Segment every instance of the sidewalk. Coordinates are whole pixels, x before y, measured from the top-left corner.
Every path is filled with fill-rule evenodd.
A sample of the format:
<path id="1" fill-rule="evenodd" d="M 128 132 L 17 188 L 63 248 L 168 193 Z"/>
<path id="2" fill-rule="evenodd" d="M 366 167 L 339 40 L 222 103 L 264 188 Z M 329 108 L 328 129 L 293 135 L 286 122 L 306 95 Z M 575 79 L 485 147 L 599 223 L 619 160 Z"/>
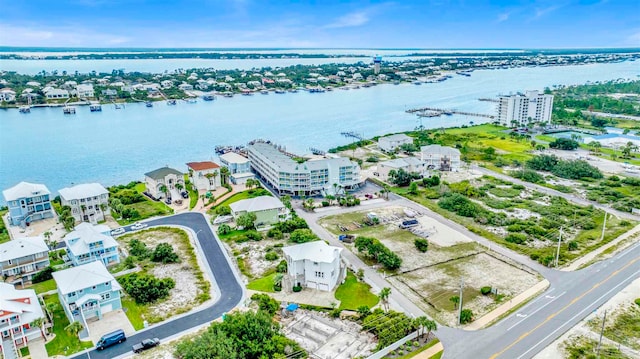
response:
<path id="1" fill-rule="evenodd" d="M 442 342 L 440 342 L 435 345 L 422 352 L 417 354 L 412 358 L 419 359 L 429 359 L 433 356 L 441 351 L 445 350 L 444 349 Z"/>
<path id="2" fill-rule="evenodd" d="M 517 296 L 505 303 L 463 328 L 465 330 L 469 330 L 469 331 L 481 329 L 491 323 L 498 318 L 512 309 L 532 298 L 544 290 L 550 285 L 549 281 L 545 279 L 521 293 Z"/>
<path id="3" fill-rule="evenodd" d="M 559 270 L 563 271 L 573 271 L 577 270 L 582 266 L 588 263 L 593 260 L 598 256 L 608 249 L 614 246 L 630 237 L 636 237 L 640 236 L 640 225 L 636 226 L 627 232 L 619 236 L 619 237 L 595 250 L 590 252 L 583 256 L 579 258 L 568 266 Z M 629 246 L 633 244 L 632 241 Z"/>

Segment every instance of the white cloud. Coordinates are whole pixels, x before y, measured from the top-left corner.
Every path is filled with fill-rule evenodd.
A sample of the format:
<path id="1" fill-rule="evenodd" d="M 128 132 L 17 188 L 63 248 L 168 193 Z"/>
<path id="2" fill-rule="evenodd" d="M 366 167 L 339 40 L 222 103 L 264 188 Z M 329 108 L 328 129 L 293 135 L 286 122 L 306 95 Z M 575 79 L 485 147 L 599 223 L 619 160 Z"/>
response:
<path id="1" fill-rule="evenodd" d="M 507 21 L 510 17 L 510 12 L 507 12 L 499 14 L 497 20 L 498 22 L 502 22 Z"/>
<path id="2" fill-rule="evenodd" d="M 550 6 L 542 8 L 536 8 L 535 10 L 535 14 L 534 18 L 539 18 L 560 8 L 562 6 L 560 5 L 553 5 L 551 6 Z"/>
<path id="3" fill-rule="evenodd" d="M 335 28 L 354 27 L 361 26 L 369 22 L 370 18 L 366 12 L 355 12 L 348 14 L 338 18 L 336 21 L 325 26 L 327 28 Z"/>
<path id="4" fill-rule="evenodd" d="M 0 33 L 7 34 L 11 36 L 4 36 L 0 45 L 7 46 L 44 46 L 59 47 L 76 46 L 80 47 L 85 46 L 93 46 L 98 47 L 106 45 L 120 45 L 129 43 L 131 39 L 126 36 L 98 32 L 79 27 L 57 27 L 45 28 L 38 25 L 28 26 L 18 26 L 4 23 L 0 23 Z"/>

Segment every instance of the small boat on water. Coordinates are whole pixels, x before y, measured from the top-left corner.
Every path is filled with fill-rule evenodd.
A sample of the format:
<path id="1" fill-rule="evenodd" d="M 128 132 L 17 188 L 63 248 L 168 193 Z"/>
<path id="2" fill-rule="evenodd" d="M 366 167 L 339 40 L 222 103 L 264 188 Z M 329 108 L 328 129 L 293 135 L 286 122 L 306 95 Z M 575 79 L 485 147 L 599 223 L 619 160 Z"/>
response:
<path id="1" fill-rule="evenodd" d="M 243 90 L 242 95 L 247 96 L 253 96 L 253 93 L 247 90 L 245 91 L 244 92 Z"/>
<path id="2" fill-rule="evenodd" d="M 299 91 L 297 89 L 293 88 L 288 91 L 291 93 L 296 93 Z"/>
<path id="3" fill-rule="evenodd" d="M 167 105 L 172 105 L 172 106 L 177 104 L 177 101 L 174 99 L 171 99 L 167 100 Z"/>
<path id="4" fill-rule="evenodd" d="M 211 94 L 207 94 L 203 95 L 203 100 L 206 101 L 213 101 L 215 99 L 215 95 Z"/>
<path id="5" fill-rule="evenodd" d="M 91 112 L 101 112 L 102 110 L 101 104 L 98 102 L 91 102 L 89 107 Z"/>
<path id="6" fill-rule="evenodd" d="M 235 95 L 231 92 L 225 92 L 222 94 L 223 96 L 224 97 L 230 98 L 234 96 Z"/>
<path id="7" fill-rule="evenodd" d="M 197 103 L 197 100 L 193 98 L 189 98 L 185 100 L 186 102 L 190 104 L 194 104 Z"/>
<path id="8" fill-rule="evenodd" d="M 30 113 L 30 106 L 28 106 L 24 105 L 26 106 L 20 106 L 19 108 L 19 112 L 22 113 Z"/>
<path id="9" fill-rule="evenodd" d="M 269 91 L 267 90 L 262 90 L 259 92 L 263 95 L 268 95 L 269 93 Z"/>
<path id="10" fill-rule="evenodd" d="M 400 83 L 400 81 L 397 81 L 397 80 L 392 83 L 395 85 L 399 85 Z"/>
<path id="11" fill-rule="evenodd" d="M 153 103 L 150 101 L 148 101 L 145 103 L 146 107 L 153 107 Z"/>
<path id="12" fill-rule="evenodd" d="M 422 83 L 421 81 L 417 80 L 415 81 L 413 81 L 412 84 L 417 85 L 421 85 Z"/>
<path id="13" fill-rule="evenodd" d="M 76 108 L 73 106 L 64 106 L 63 109 L 63 113 L 66 114 L 75 114 L 76 112 Z"/>
<path id="14" fill-rule="evenodd" d="M 279 89 L 274 91 L 276 92 L 274 93 L 279 94 L 284 94 L 287 92 L 284 90 Z"/>
<path id="15" fill-rule="evenodd" d="M 123 109 L 124 107 L 124 105 L 122 104 L 116 104 L 118 103 L 114 104 L 116 110 L 117 109 Z"/>

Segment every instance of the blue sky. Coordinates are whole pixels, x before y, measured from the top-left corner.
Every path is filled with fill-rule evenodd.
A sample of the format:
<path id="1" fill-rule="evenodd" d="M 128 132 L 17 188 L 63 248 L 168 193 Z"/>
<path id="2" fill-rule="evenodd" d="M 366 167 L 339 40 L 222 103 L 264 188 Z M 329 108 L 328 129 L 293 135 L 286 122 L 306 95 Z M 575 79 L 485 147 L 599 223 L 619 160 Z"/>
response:
<path id="1" fill-rule="evenodd" d="M 221 0 L 168 1 L 162 0 L 0 0 L 0 46 L 111 47 L 314 47 L 377 48 L 570 48 L 581 47 L 640 47 L 640 0 L 539 0 L 485 1 L 481 0 L 315 1 Z"/>

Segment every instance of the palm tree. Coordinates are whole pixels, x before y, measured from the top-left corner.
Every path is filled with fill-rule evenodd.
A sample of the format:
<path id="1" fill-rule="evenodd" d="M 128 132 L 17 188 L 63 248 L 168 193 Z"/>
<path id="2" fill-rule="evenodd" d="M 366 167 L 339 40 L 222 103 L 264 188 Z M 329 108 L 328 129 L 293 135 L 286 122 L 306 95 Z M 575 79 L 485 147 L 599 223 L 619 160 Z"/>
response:
<path id="1" fill-rule="evenodd" d="M 165 196 L 168 196 L 168 189 L 166 185 L 162 185 L 159 187 L 159 191 L 165 194 Z"/>
<path id="2" fill-rule="evenodd" d="M 391 288 L 387 287 L 384 287 L 378 295 L 379 298 L 383 304 L 383 306 L 388 313 L 389 307 L 388 308 L 389 303 L 388 300 L 391 293 Z"/>
<path id="3" fill-rule="evenodd" d="M 221 181 L 223 184 L 227 183 L 227 178 L 230 173 L 229 169 L 226 167 L 221 167 L 220 169 Z"/>
<path id="4" fill-rule="evenodd" d="M 107 205 L 105 203 L 101 203 L 100 205 L 99 203 L 99 207 L 103 214 L 103 218 L 104 216 L 104 214 L 107 209 Z"/>
<path id="5" fill-rule="evenodd" d="M 457 309 L 458 304 L 460 301 L 460 300 L 459 296 L 453 296 L 449 298 L 449 302 L 450 300 L 454 305 L 454 309 Z"/>
<path id="6" fill-rule="evenodd" d="M 84 328 L 84 326 L 78 321 L 74 321 L 65 327 L 64 329 L 73 336 L 77 336 L 79 332 L 83 330 Z"/>
<path id="7" fill-rule="evenodd" d="M 38 327 L 40 330 L 42 336 L 46 341 L 46 336 L 43 327 L 45 323 L 45 318 L 41 317 L 33 320 L 30 324 L 31 327 Z"/>
<path id="8" fill-rule="evenodd" d="M 326 195 L 325 198 L 329 203 L 330 206 L 335 198 L 335 196 L 331 195 Z"/>
<path id="9" fill-rule="evenodd" d="M 600 148 L 602 147 L 601 143 L 597 141 L 593 141 L 588 144 L 592 149 L 593 152 L 596 153 L 600 152 Z"/>
<path id="10" fill-rule="evenodd" d="M 437 324 L 435 321 L 431 320 L 424 316 L 423 316 L 416 318 L 416 319 L 422 330 L 422 331 L 423 336 L 426 329 L 427 333 L 426 338 L 428 339 L 432 331 L 438 330 L 437 329 Z"/>
<path id="11" fill-rule="evenodd" d="M 281 273 L 277 273 L 274 277 L 273 281 L 274 285 L 274 287 L 278 287 L 282 288 L 282 281 L 284 277 L 285 276 Z"/>
<path id="12" fill-rule="evenodd" d="M 82 221 L 84 221 L 85 217 L 85 212 L 87 208 L 86 205 L 82 205 L 80 206 L 81 208 L 83 217 L 82 215 Z"/>
<path id="13" fill-rule="evenodd" d="M 176 183 L 175 187 L 176 187 L 177 190 L 182 191 L 183 188 L 184 190 L 184 185 L 181 183 Z"/>

